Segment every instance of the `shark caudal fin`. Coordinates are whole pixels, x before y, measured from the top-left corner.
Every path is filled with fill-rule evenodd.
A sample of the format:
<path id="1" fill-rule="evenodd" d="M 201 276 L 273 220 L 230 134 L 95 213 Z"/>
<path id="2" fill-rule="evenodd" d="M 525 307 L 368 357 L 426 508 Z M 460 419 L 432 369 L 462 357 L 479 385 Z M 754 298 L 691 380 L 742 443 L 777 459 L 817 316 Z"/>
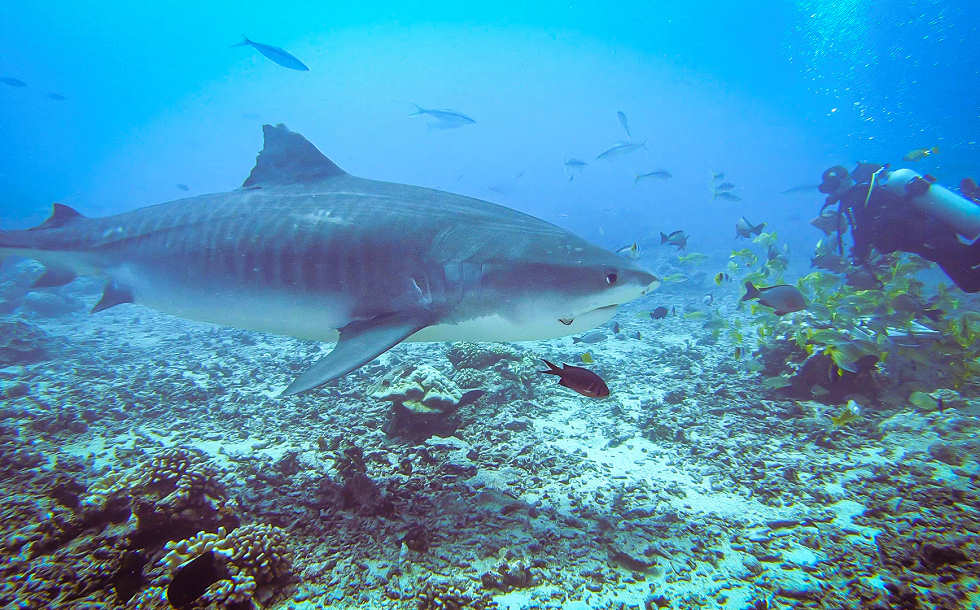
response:
<path id="1" fill-rule="evenodd" d="M 330 177 L 346 175 L 346 173 L 318 150 L 315 146 L 299 134 L 291 131 L 284 124 L 273 125 L 263 125 L 264 145 L 250 174 L 243 184 L 244 188 L 303 183 L 314 183 Z"/>

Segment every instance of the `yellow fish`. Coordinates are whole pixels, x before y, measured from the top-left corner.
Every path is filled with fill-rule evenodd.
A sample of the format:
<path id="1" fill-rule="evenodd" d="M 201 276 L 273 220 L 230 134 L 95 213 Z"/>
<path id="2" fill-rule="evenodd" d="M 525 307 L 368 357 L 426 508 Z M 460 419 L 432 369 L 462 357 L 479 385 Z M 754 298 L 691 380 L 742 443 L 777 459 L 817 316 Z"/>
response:
<path id="1" fill-rule="evenodd" d="M 678 261 L 682 263 L 686 263 L 699 264 L 710 258 L 706 255 L 698 252 L 694 252 L 689 254 L 680 256 L 678 257 Z"/>
<path id="2" fill-rule="evenodd" d="M 911 150 L 903 156 L 903 160 L 908 161 L 918 161 L 935 154 L 939 152 L 938 147 L 934 146 L 930 148 L 922 148 Z"/>
<path id="3" fill-rule="evenodd" d="M 581 359 L 583 363 L 588 364 L 590 364 L 594 362 L 594 360 L 590 352 L 586 352 L 581 355 Z"/>

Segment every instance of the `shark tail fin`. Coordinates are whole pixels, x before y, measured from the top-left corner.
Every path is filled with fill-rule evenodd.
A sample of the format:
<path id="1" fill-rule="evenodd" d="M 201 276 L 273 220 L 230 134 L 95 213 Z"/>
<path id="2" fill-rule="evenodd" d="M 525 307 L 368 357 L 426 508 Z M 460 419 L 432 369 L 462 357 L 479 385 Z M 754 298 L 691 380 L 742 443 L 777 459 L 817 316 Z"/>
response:
<path id="1" fill-rule="evenodd" d="M 660 232 L 660 241 L 661 245 L 667 243 L 669 237 L 666 233 Z"/>
<path id="2" fill-rule="evenodd" d="M 243 33 L 242 37 L 242 41 L 239 42 L 232 45 L 231 46 L 232 48 L 237 47 L 248 46 L 252 44 L 252 40 L 251 42 Z"/>
<path id="3" fill-rule="evenodd" d="M 758 289 L 754 285 L 751 281 L 746 281 L 745 284 L 746 293 L 740 300 L 740 302 L 752 299 L 758 297 L 760 293 Z"/>
<path id="4" fill-rule="evenodd" d="M 421 115 L 425 113 L 426 109 L 417 104 L 414 103 L 412 104 L 416 107 L 416 111 L 409 114 L 409 116 L 417 116 Z"/>

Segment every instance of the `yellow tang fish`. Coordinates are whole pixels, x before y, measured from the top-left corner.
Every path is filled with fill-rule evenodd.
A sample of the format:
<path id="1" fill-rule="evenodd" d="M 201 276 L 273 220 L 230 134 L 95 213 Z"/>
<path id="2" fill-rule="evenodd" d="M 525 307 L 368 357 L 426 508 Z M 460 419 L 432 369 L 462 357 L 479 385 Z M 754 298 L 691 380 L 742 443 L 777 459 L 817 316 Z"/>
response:
<path id="1" fill-rule="evenodd" d="M 910 151 L 903 156 L 903 160 L 908 161 L 918 161 L 935 154 L 939 152 L 938 147 L 934 146 L 929 148 L 919 148 Z"/>

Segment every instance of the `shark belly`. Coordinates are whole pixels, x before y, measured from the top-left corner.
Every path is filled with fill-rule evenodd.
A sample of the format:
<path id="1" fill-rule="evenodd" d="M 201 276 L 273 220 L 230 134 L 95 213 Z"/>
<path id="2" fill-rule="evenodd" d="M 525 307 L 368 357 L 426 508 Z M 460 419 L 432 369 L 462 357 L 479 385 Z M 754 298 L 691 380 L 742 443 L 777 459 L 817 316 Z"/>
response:
<path id="1" fill-rule="evenodd" d="M 351 321 L 353 308 L 349 298 L 339 294 L 304 292 L 245 286 L 219 278 L 207 283 L 190 283 L 177 281 L 163 273 L 153 273 L 124 266 L 111 270 L 110 275 L 131 289 L 137 303 L 164 313 L 187 319 L 309 340 L 337 341 L 338 330 Z"/>
<path id="2" fill-rule="evenodd" d="M 544 317 L 520 320 L 498 314 L 490 314 L 473 317 L 453 323 L 436 324 L 425 328 L 410 336 L 406 341 L 461 341 L 488 342 L 545 340 L 583 332 L 605 323 L 615 315 L 616 307 L 610 307 L 595 310 L 577 317 L 566 325 L 551 317 Z"/>

